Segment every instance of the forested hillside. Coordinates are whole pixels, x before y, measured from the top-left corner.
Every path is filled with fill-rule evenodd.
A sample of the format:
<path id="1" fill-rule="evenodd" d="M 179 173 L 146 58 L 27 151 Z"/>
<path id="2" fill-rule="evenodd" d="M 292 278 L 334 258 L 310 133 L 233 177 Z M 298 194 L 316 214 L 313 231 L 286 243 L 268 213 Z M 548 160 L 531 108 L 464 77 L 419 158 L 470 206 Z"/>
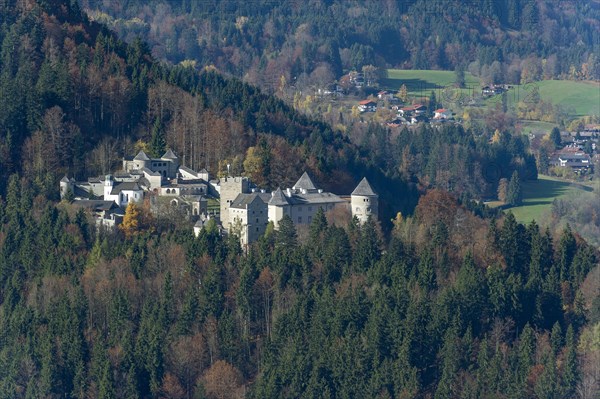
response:
<path id="1" fill-rule="evenodd" d="M 373 1 L 351 0 L 275 1 L 268 0 L 148 1 L 109 2 L 94 0 L 83 0 L 82 4 L 96 19 L 108 24 L 123 38 L 130 41 L 139 35 L 151 43 L 152 51 L 157 57 L 175 63 L 191 59 L 200 66 L 213 64 L 222 71 L 241 77 L 264 88 L 276 90 L 281 84 L 281 76 L 287 83 L 303 88 L 313 84 L 327 83 L 341 76 L 343 70 L 359 70 L 367 64 L 382 68 L 469 70 L 489 83 L 514 83 L 553 78 L 580 79 L 600 79 L 599 37 L 600 33 L 600 3 L 596 1 L 512 0 L 403 0 Z"/>
<path id="2" fill-rule="evenodd" d="M 110 172 L 118 166 L 121 158 L 143 148 L 154 154 L 162 153 L 166 145 L 173 149 L 187 166 L 198 169 L 205 167 L 215 175 L 231 164 L 235 173 L 247 172 L 259 186 L 267 188 L 290 185 L 307 169 L 326 189 L 348 194 L 358 181 L 357 176 L 368 176 L 380 190 L 390 216 L 392 199 L 396 209 L 411 210 L 416 202 L 416 192 L 395 176 L 379 168 L 367 167 L 354 146 L 324 123 L 308 119 L 279 100 L 235 79 L 228 79 L 210 70 L 196 71 L 192 68 L 162 66 L 153 60 L 145 44 L 138 40 L 128 45 L 119 40 L 106 28 L 87 20 L 74 2 L 72 6 L 54 1 L 41 3 L 4 2 L 0 7 L 3 22 L 0 32 L 2 46 L 0 61 L 0 168 L 3 187 L 11 173 L 19 172 L 35 184 L 38 190 L 48 196 L 56 196 L 56 181 L 66 173 L 81 178 Z"/>
<path id="3" fill-rule="evenodd" d="M 215 228 L 206 228 L 196 239 L 188 229 L 176 229 L 160 234 L 141 230 L 127 238 L 118 233 L 98 233 L 84 214 L 37 197 L 16 178 L 11 178 L 6 199 L 0 205 L 0 398 L 153 398 L 231 398 L 364 397 L 393 398 L 572 397 L 583 391 L 582 398 L 596 398 L 600 348 L 597 341 L 600 318 L 598 276 L 587 275 L 597 263 L 597 252 L 567 229 L 555 237 L 533 224 L 522 227 L 510 214 L 502 221 L 485 221 L 473 215 L 443 191 L 432 191 L 420 199 L 414 218 L 397 218 L 391 238 L 385 240 L 373 223 L 337 226 L 329 223 L 321 212 L 313 221 L 305 244 L 299 241 L 290 218 L 280 221 L 280 230 L 268 232 L 246 255 L 241 253 L 237 238 L 222 239 Z"/>
<path id="4" fill-rule="evenodd" d="M 104 26 L 89 21 L 75 2 L 11 0 L 0 2 L 0 398 L 288 398 L 305 397 L 444 398 L 550 398 L 571 397 L 594 398 L 598 395 L 600 307 L 598 253 L 568 227 L 556 233 L 517 223 L 511 214 L 501 218 L 470 198 L 496 192 L 499 179 L 516 175 L 528 180 L 538 175 L 526 139 L 506 133 L 504 112 L 495 113 L 485 130 L 454 126 L 390 132 L 379 125 L 363 123 L 357 143 L 325 123 L 303 116 L 281 101 L 248 84 L 207 69 L 157 64 L 141 39 L 126 45 Z M 187 165 L 217 173 L 227 164 L 267 189 L 290 184 L 306 169 L 327 188 L 345 194 L 366 174 L 383 201 L 382 226 L 372 220 L 362 225 L 320 212 L 302 234 L 287 217 L 244 253 L 235 234 L 223 238 L 212 221 L 196 238 L 188 225 L 155 220 L 145 207 L 128 229 L 98 230 L 91 216 L 65 201 L 58 203 L 58 179 L 65 173 L 79 177 L 108 172 L 139 147 L 158 155 L 167 146 L 175 150 Z"/>

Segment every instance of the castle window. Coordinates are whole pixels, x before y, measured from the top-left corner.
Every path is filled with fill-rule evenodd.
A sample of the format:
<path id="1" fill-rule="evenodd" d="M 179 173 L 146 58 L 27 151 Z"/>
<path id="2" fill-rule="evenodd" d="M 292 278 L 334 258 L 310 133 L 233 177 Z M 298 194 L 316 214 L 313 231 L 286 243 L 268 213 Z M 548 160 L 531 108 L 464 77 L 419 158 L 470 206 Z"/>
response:
<path id="1" fill-rule="evenodd" d="M 311 223 L 312 221 L 312 217 L 310 216 L 308 216 L 308 223 Z"/>
<path id="2" fill-rule="evenodd" d="M 371 212 L 371 208 L 369 207 L 367 207 L 366 211 L 369 212 Z"/>
<path id="3" fill-rule="evenodd" d="M 360 207 L 357 207 L 356 210 L 357 213 L 360 213 Z"/>
<path id="4" fill-rule="evenodd" d="M 298 224 L 301 224 L 302 222 L 302 218 L 300 215 L 297 220 L 298 220 Z"/>
<path id="5" fill-rule="evenodd" d="M 167 194 L 170 194 L 171 192 L 170 188 L 169 190 L 168 188 L 166 191 Z"/>
<path id="6" fill-rule="evenodd" d="M 310 205 L 308 208 L 309 213 L 310 212 L 312 211 L 312 207 Z M 309 221 L 310 223 L 310 220 Z"/>

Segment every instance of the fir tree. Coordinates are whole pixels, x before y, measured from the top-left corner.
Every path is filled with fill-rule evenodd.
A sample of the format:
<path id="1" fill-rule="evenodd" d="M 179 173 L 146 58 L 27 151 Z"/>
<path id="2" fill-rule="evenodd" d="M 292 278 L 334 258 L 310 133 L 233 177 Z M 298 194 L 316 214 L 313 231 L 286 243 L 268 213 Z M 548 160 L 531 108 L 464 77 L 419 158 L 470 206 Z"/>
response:
<path id="1" fill-rule="evenodd" d="M 153 125 L 151 134 L 150 149 L 153 157 L 158 158 L 162 156 L 165 152 L 166 148 L 166 142 L 164 128 L 162 122 L 158 116 Z"/>
<path id="2" fill-rule="evenodd" d="M 506 202 L 512 206 L 520 206 L 522 203 L 522 190 L 520 180 L 517 171 L 514 171 L 507 188 L 507 198 Z"/>

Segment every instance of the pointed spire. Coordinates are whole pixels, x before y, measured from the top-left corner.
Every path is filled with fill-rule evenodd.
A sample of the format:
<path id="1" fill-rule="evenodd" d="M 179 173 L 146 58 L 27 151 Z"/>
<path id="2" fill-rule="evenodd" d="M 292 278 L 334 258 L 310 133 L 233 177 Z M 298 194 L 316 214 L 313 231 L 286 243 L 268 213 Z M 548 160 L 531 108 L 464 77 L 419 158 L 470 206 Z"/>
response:
<path id="1" fill-rule="evenodd" d="M 293 189 L 312 190 L 316 190 L 316 188 L 313 182 L 307 172 L 305 171 L 293 187 Z"/>
<path id="2" fill-rule="evenodd" d="M 351 195 L 362 196 L 376 196 L 378 195 L 374 192 L 365 176 L 360 182 Z"/>
<path id="3" fill-rule="evenodd" d="M 69 183 L 70 181 L 69 179 L 66 174 L 60 181 L 62 183 L 66 183 L 64 182 Z"/>

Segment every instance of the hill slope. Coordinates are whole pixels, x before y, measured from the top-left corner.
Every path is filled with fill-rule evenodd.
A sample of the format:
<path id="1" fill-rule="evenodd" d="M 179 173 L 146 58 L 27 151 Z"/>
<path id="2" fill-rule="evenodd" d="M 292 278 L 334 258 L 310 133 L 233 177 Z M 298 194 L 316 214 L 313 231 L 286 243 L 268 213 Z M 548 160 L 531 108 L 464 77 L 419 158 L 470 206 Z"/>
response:
<path id="1" fill-rule="evenodd" d="M 216 1 L 130 1 L 123 3 L 83 0 L 83 6 L 98 20 L 106 23 L 129 42 L 139 34 L 151 44 L 153 53 L 159 58 L 175 63 L 187 59 L 197 61 L 200 66 L 213 64 L 221 70 L 276 91 L 283 75 L 289 83 L 303 88 L 341 75 L 343 70 L 360 69 L 367 64 L 382 68 L 399 67 L 406 69 L 466 69 L 482 77 L 488 83 L 517 83 L 523 78 L 527 81 L 541 78 L 600 79 L 599 40 L 600 5 L 597 1 L 507 0 L 464 1 L 454 0 L 403 0 L 399 1 L 329 0 L 282 2 L 259 0 L 250 2 L 238 0 Z"/>

